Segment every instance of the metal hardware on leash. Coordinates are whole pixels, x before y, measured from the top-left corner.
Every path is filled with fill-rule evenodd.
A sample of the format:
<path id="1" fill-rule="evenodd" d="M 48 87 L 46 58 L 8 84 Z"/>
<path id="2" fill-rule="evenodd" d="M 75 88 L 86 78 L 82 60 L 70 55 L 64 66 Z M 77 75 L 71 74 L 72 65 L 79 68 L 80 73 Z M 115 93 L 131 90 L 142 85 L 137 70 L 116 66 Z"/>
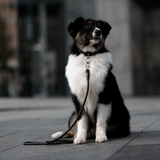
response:
<path id="1" fill-rule="evenodd" d="M 89 55 L 89 53 L 86 59 L 86 69 L 90 69 L 90 65 L 91 59 Z"/>
<path id="2" fill-rule="evenodd" d="M 90 69 L 90 57 L 87 57 L 86 64 L 86 69 Z"/>
<path id="3" fill-rule="evenodd" d="M 86 76 L 89 76 L 88 74 L 90 73 L 88 72 L 87 71 L 88 70 L 90 70 L 90 65 L 91 59 L 88 53 L 86 60 L 86 64 L 85 65 L 86 69 Z"/>

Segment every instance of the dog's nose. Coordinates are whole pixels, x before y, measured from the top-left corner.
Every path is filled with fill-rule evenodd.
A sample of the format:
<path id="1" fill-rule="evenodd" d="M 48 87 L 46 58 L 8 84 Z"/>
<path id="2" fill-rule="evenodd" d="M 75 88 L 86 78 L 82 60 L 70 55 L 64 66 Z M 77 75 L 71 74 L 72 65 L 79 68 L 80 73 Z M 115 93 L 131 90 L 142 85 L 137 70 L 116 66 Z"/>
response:
<path id="1" fill-rule="evenodd" d="M 95 29 L 95 34 L 99 36 L 99 34 L 100 36 L 102 32 L 100 31 L 102 30 L 97 29 Z"/>

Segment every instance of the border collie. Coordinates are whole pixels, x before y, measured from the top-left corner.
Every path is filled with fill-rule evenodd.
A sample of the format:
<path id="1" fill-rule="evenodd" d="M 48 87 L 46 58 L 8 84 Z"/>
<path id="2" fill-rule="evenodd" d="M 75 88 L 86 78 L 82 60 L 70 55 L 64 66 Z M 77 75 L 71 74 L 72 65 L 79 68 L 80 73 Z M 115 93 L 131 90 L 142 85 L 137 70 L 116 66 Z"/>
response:
<path id="1" fill-rule="evenodd" d="M 117 84 L 115 77 L 111 71 L 112 69 L 112 56 L 110 52 L 106 49 L 105 45 L 105 41 L 111 29 L 111 27 L 108 23 L 101 20 L 85 19 L 79 16 L 74 22 L 70 23 L 68 27 L 68 31 L 71 36 L 74 40 L 74 42 L 71 47 L 71 51 L 66 68 L 66 75 L 70 89 L 72 94 L 72 99 L 75 107 L 75 111 L 72 114 L 69 120 L 69 127 L 73 124 L 82 105 L 85 97 L 87 88 L 86 69 L 86 59 L 88 58 L 90 63 L 89 67 L 90 73 L 90 82 L 88 97 L 81 117 L 76 124 L 68 134 L 64 137 L 74 137 L 74 144 L 78 144 L 85 143 L 88 138 L 95 138 L 95 142 L 106 142 L 108 138 L 116 138 L 126 136 L 130 134 L 130 124 L 129 126 L 130 117 L 129 113 L 125 105 Z M 53 139 L 60 137 L 65 131 L 61 131 L 54 134 L 52 136 Z"/>

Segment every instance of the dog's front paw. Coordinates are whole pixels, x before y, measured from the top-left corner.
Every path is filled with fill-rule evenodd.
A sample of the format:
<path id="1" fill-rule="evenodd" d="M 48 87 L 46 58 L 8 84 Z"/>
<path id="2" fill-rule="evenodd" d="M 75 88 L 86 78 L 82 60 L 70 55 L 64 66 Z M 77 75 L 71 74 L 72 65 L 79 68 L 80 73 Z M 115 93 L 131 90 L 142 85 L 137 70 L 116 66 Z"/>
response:
<path id="1" fill-rule="evenodd" d="M 74 144 L 81 144 L 86 142 L 86 138 L 84 137 L 76 137 L 74 140 Z"/>
<path id="2" fill-rule="evenodd" d="M 99 143 L 104 142 L 108 141 L 107 140 L 107 136 L 105 135 L 98 135 L 97 134 L 96 139 L 95 141 Z"/>

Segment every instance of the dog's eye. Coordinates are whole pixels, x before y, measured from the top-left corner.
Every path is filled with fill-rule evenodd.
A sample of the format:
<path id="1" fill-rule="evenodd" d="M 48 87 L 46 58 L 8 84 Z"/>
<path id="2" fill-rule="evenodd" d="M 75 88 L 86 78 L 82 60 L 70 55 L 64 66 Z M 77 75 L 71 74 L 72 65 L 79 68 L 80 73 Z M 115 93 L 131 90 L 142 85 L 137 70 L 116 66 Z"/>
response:
<path id="1" fill-rule="evenodd" d="M 90 27 L 90 25 L 85 25 L 85 29 L 89 29 Z"/>
<path id="2" fill-rule="evenodd" d="M 98 22 L 97 26 L 100 27 L 100 24 Z"/>

